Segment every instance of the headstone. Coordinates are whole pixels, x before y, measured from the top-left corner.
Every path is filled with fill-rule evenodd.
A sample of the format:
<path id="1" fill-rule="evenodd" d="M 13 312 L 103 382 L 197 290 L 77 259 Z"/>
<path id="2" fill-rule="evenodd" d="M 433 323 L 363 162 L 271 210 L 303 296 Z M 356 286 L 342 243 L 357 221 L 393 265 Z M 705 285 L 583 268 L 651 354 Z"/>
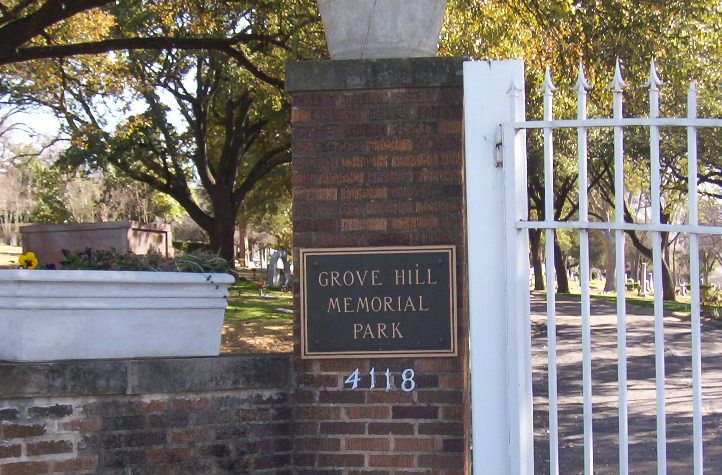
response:
<path id="1" fill-rule="evenodd" d="M 133 221 L 115 222 L 84 223 L 72 224 L 38 224 L 21 227 L 23 242 L 23 252 L 32 251 L 37 255 L 42 264 L 54 264 L 59 267 L 63 258 L 62 250 L 77 251 L 83 251 L 88 248 L 94 251 L 99 249 L 106 250 L 114 249 L 121 253 L 131 252 L 135 254 L 146 254 L 150 252 L 156 252 L 166 257 L 173 257 L 174 253 L 170 226 L 166 224 L 143 224 Z"/>
<path id="2" fill-rule="evenodd" d="M 292 273 L 288 254 L 286 251 L 280 250 L 273 253 L 270 259 L 268 267 L 267 286 L 275 288 L 289 288 L 292 282 Z"/>

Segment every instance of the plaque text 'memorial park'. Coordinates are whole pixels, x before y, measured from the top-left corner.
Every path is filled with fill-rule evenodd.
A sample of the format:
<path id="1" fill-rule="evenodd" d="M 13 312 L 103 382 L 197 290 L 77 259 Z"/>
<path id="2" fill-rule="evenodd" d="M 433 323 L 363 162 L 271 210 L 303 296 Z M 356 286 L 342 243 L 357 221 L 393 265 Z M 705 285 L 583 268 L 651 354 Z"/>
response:
<path id="1" fill-rule="evenodd" d="M 308 358 L 356 357 L 365 356 L 403 357 L 414 356 L 453 356 L 457 355 L 456 340 L 455 246 L 422 246 L 418 247 L 301 249 L 301 295 L 302 357 Z"/>

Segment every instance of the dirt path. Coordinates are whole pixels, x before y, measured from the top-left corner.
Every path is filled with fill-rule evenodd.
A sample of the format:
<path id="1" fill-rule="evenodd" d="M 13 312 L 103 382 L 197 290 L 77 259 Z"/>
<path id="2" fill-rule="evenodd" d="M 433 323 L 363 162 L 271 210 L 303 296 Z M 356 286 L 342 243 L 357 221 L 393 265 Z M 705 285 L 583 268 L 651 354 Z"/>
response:
<path id="1" fill-rule="evenodd" d="M 293 350 L 293 322 L 251 320 L 224 325 L 222 335 L 222 353 L 268 353 L 289 352 Z"/>
<path id="2" fill-rule="evenodd" d="M 656 474 L 656 407 L 654 349 L 654 320 L 651 309 L 628 305 L 627 333 L 629 456 L 630 474 Z M 614 302 L 594 302 L 592 310 L 592 357 L 594 449 L 594 468 L 597 475 L 618 473 L 618 406 L 616 310 Z M 560 474 L 583 473 L 583 433 L 580 305 L 578 298 L 560 297 L 557 302 L 558 374 L 560 448 Z M 665 337 L 667 452 L 669 474 L 692 474 L 692 402 L 690 325 L 688 319 L 670 316 L 665 318 Z M 705 473 L 722 474 L 722 327 L 716 322 L 706 320 L 703 324 L 703 413 Z M 535 437 L 535 473 L 549 473 L 547 373 L 546 303 L 536 295 L 532 298 L 533 346 L 533 378 Z"/>

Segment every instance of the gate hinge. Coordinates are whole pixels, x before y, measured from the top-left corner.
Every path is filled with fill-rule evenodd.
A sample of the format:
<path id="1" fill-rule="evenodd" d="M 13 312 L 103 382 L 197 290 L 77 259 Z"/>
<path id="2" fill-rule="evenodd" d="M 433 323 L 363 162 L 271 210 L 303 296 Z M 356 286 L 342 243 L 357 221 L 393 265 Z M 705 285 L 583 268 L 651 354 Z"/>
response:
<path id="1" fill-rule="evenodd" d="M 498 168 L 503 167 L 503 138 L 502 125 L 499 125 L 495 132 L 495 147 L 493 155 L 494 161 L 494 165 Z"/>

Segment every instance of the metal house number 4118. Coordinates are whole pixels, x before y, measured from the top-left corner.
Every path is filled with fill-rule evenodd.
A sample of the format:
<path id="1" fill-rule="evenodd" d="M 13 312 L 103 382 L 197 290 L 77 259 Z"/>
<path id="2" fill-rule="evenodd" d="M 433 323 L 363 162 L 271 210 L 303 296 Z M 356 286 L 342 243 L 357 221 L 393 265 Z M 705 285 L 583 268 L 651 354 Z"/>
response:
<path id="1" fill-rule="evenodd" d="M 405 392 L 411 392 L 416 388 L 415 377 L 415 371 L 412 369 L 405 369 L 401 374 L 401 382 L 400 389 Z M 358 368 L 346 378 L 345 383 L 351 385 L 351 390 L 357 389 L 361 378 L 359 370 Z M 392 384 L 393 378 L 388 367 L 384 373 L 386 386 L 384 391 L 390 391 L 392 388 Z M 376 389 L 377 375 L 374 367 L 369 371 L 370 381 L 369 389 Z"/>

